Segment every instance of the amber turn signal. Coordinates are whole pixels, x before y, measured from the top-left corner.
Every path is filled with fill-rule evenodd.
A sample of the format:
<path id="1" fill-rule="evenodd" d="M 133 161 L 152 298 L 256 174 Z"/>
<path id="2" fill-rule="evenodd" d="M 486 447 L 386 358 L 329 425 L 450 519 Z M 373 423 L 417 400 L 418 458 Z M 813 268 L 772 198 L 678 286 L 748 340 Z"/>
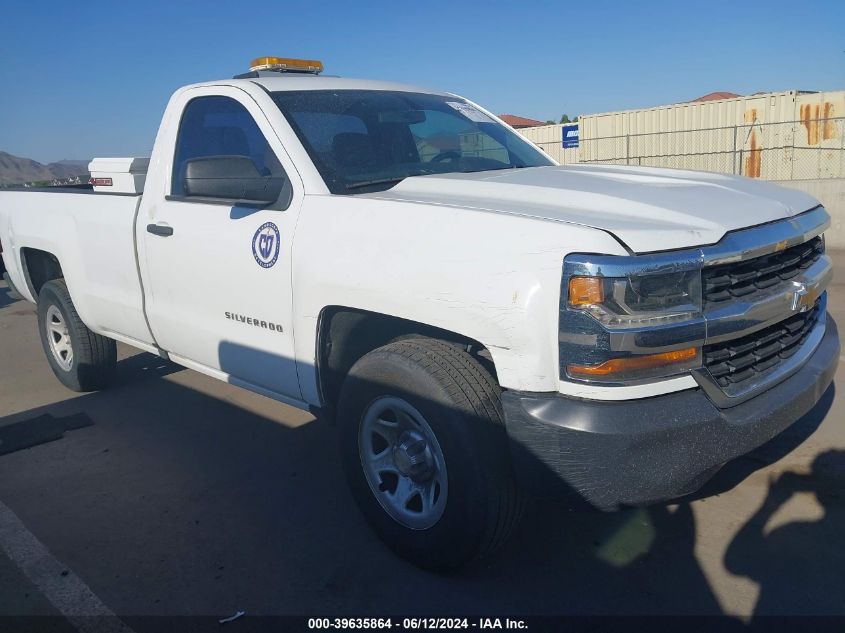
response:
<path id="1" fill-rule="evenodd" d="M 604 300 L 603 283 L 602 278 L 596 277 L 576 276 L 569 279 L 568 301 L 570 306 L 579 307 L 601 304 Z"/>
<path id="2" fill-rule="evenodd" d="M 655 354 L 632 356 L 624 358 L 612 359 L 596 365 L 567 365 L 567 371 L 571 377 L 578 378 L 611 377 L 622 374 L 628 374 L 682 363 L 686 364 L 698 357 L 699 348 L 688 348 L 680 350 Z"/>

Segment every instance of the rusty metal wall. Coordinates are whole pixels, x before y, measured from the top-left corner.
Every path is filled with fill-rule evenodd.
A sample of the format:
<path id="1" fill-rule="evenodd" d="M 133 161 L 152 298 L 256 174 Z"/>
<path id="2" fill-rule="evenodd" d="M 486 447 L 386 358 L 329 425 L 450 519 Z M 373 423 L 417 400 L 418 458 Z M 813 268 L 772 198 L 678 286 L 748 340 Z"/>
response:
<path id="1" fill-rule="evenodd" d="M 562 149 L 560 124 L 520 130 L 526 137 L 537 143 L 555 159 L 564 164 L 578 162 L 645 165 L 723 172 L 775 180 L 845 177 L 845 91 L 821 93 L 804 93 L 789 91 L 714 101 L 685 103 L 638 110 L 588 115 L 579 117 L 580 144 L 577 149 Z"/>

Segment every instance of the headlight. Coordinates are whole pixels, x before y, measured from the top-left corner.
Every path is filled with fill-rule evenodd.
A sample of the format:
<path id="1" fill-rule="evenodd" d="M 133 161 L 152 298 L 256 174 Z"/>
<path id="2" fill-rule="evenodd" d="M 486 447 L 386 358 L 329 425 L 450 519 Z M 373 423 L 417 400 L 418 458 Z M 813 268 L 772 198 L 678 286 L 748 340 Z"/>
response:
<path id="1" fill-rule="evenodd" d="M 613 328 L 638 327 L 663 324 L 693 318 L 701 313 L 702 305 L 701 275 L 699 269 L 679 272 L 635 275 L 621 277 L 574 276 L 569 279 L 568 296 L 568 308 L 586 311 L 606 327 Z"/>
<path id="2" fill-rule="evenodd" d="M 701 343 L 705 337 L 701 275 L 702 261 L 700 249 L 639 256 L 569 255 L 564 262 L 562 285 L 559 340 L 561 379 L 610 385 L 628 385 L 682 374 L 701 365 Z"/>

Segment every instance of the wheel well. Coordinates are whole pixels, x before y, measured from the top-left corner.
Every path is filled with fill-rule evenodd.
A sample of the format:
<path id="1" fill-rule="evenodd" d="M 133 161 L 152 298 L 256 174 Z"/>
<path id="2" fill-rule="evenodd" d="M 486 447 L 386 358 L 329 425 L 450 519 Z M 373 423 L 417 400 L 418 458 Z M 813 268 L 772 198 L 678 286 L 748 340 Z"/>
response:
<path id="1" fill-rule="evenodd" d="M 326 307 L 321 313 L 319 320 L 316 353 L 319 388 L 323 404 L 332 408 L 336 405 L 344 378 L 356 361 L 372 350 L 402 338 L 423 337 L 444 340 L 464 347 L 497 379 L 495 368 L 490 352 L 479 342 L 462 335 L 425 324 L 388 315 L 343 307 Z"/>
<path id="2" fill-rule="evenodd" d="M 52 254 L 48 252 L 36 249 L 28 248 L 21 248 L 21 257 L 26 280 L 33 297 L 37 299 L 39 293 L 44 284 L 51 280 L 63 278 L 63 272 L 60 264 L 57 258 Z"/>

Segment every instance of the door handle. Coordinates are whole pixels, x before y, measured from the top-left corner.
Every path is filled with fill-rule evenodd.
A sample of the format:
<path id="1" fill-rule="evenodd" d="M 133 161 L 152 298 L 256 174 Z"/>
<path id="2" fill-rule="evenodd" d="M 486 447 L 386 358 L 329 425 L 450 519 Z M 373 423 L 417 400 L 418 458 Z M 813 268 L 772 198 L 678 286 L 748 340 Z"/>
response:
<path id="1" fill-rule="evenodd" d="M 158 224 L 148 224 L 146 228 L 149 233 L 160 236 L 164 237 L 168 237 L 174 234 L 173 228 L 169 226 Z"/>

